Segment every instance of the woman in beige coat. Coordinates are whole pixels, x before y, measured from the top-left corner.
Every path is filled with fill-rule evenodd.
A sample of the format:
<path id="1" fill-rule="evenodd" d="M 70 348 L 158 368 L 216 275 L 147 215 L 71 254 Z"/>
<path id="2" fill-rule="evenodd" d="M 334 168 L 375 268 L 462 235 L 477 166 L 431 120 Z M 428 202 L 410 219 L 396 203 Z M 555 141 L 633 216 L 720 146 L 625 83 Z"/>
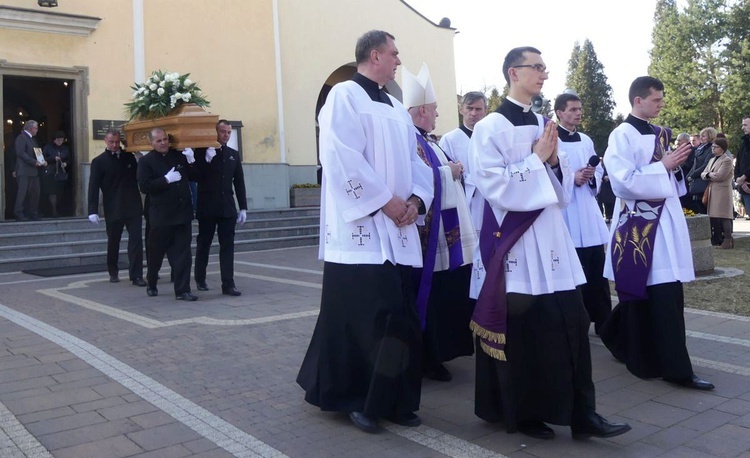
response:
<path id="1" fill-rule="evenodd" d="M 728 147 L 726 139 L 718 138 L 712 143 L 712 156 L 701 175 L 704 180 L 710 181 L 707 206 L 713 233 L 712 242 L 723 250 L 733 248 L 733 239 L 732 235 L 733 219 L 732 188 L 731 184 L 733 175 L 732 159 L 726 154 Z M 723 231 L 723 241 L 720 237 Z"/>

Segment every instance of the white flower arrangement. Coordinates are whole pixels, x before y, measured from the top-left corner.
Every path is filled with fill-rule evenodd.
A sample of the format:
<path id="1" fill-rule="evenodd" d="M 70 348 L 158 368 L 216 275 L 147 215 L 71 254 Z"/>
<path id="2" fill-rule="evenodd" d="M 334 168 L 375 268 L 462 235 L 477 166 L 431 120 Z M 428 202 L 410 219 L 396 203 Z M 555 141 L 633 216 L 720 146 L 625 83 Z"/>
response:
<path id="1" fill-rule="evenodd" d="M 176 72 L 171 73 L 157 70 L 142 84 L 137 83 L 130 88 L 133 90 L 132 101 L 125 104 L 131 120 L 136 119 L 148 119 L 166 116 L 174 109 L 184 103 L 193 103 L 204 108 L 210 104 L 202 95 L 199 87 L 189 78 L 189 74 L 180 75 Z"/>

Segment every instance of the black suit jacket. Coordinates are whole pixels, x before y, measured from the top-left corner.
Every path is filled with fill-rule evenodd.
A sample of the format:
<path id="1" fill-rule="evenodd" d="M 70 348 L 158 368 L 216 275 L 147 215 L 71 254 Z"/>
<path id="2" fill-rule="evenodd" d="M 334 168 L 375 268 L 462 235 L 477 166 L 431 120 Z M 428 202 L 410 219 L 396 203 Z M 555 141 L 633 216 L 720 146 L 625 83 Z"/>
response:
<path id="1" fill-rule="evenodd" d="M 142 215 L 143 210 L 141 196 L 138 188 L 137 175 L 138 164 L 133 154 L 121 151 L 118 159 L 111 151 L 106 150 L 93 159 L 91 165 L 91 173 L 88 191 L 88 215 L 98 213 L 99 197 L 99 190 L 102 190 L 104 212 L 105 218 L 112 221 L 125 219 Z"/>
<path id="2" fill-rule="evenodd" d="M 198 169 L 198 189 L 196 218 L 200 219 L 207 218 L 237 218 L 237 209 L 235 203 L 235 192 L 240 210 L 247 210 L 246 192 L 242 165 L 238 151 L 226 145 L 217 150 L 217 154 L 209 164 L 205 160 L 206 149 L 196 149 L 196 165 Z"/>
<path id="3" fill-rule="evenodd" d="M 37 176 L 39 172 L 39 168 L 36 165 L 37 161 L 35 153 L 33 148 L 37 146 L 36 141 L 32 138 L 24 131 L 15 139 L 15 148 L 17 160 L 16 167 L 16 176 Z"/>
<path id="4" fill-rule="evenodd" d="M 176 225 L 189 223 L 193 218 L 193 213 L 191 193 L 188 181 L 197 179 L 196 168 L 192 165 L 188 165 L 186 158 L 181 152 L 170 148 L 166 154 L 161 154 L 153 150 L 139 160 L 137 174 L 140 191 L 148 195 L 149 201 L 148 209 L 149 215 L 149 223 L 152 227 Z M 182 174 L 181 180 L 169 184 L 164 176 L 173 167 Z"/>

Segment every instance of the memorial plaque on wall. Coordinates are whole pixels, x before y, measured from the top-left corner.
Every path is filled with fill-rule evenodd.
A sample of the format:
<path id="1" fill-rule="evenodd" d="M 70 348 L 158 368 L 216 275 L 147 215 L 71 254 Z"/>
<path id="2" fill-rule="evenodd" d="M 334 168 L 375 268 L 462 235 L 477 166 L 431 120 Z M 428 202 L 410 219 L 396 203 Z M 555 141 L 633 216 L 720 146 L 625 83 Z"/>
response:
<path id="1" fill-rule="evenodd" d="M 122 120 L 93 120 L 92 122 L 93 126 L 92 131 L 94 140 L 104 140 L 105 135 L 107 131 L 112 128 L 120 130 L 122 133 L 122 125 L 128 121 Z"/>

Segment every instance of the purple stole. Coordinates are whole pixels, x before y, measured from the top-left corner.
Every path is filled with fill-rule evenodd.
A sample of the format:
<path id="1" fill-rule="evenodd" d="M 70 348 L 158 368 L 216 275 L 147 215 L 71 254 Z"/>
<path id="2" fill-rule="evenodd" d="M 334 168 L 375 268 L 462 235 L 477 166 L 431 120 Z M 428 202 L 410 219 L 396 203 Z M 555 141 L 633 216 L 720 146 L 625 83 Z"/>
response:
<path id="1" fill-rule="evenodd" d="M 434 181 L 434 194 L 432 205 L 427 214 L 424 228 L 419 228 L 420 236 L 424 257 L 420 277 L 420 282 L 417 295 L 417 309 L 423 331 L 426 325 L 426 315 L 436 257 L 439 236 L 440 222 L 442 220 L 449 251 L 449 269 L 453 270 L 464 264 L 459 222 L 457 208 L 442 210 L 441 203 L 443 192 L 439 168 L 442 164 L 433 149 L 422 135 L 416 133 L 418 144 L 418 155 L 432 169 Z"/>
<path id="2" fill-rule="evenodd" d="M 543 209 L 524 212 L 509 211 L 503 220 L 502 225 L 498 224 L 489 202 L 485 201 L 484 215 L 479 244 L 482 261 L 486 270 L 485 279 L 477 300 L 470 324 L 470 328 L 481 340 L 480 344 L 483 351 L 492 357 L 502 361 L 506 360 L 504 348 L 506 342 L 507 322 L 507 304 L 504 263 L 506 255 L 541 213 Z"/>
<path id="3" fill-rule="evenodd" d="M 613 235 L 611 246 L 611 251 L 615 281 L 615 287 L 620 301 L 647 300 L 647 280 L 652 264 L 654 239 L 665 202 L 665 198 L 655 200 L 635 200 L 632 210 L 625 205 L 618 218 L 618 225 Z M 651 163 L 660 161 L 670 142 L 671 129 L 652 126 L 655 133 L 655 145 Z"/>

